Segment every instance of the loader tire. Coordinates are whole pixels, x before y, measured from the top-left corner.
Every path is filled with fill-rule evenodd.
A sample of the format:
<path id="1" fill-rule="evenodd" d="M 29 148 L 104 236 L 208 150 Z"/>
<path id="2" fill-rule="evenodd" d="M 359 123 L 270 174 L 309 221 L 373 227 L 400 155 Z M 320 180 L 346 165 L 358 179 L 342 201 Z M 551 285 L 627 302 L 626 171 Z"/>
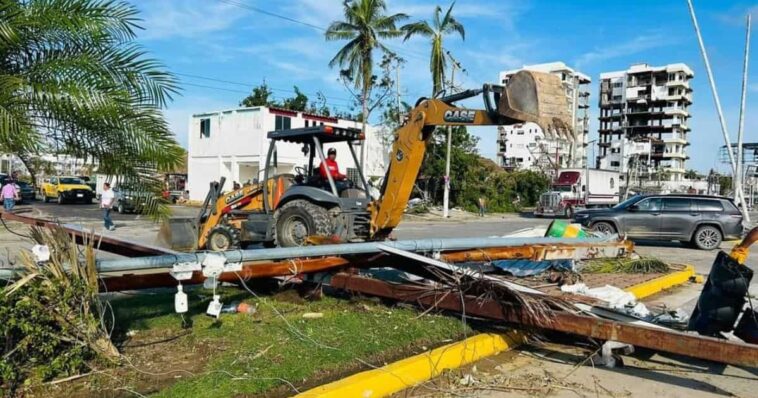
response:
<path id="1" fill-rule="evenodd" d="M 297 199 L 282 205 L 274 214 L 274 238 L 277 246 L 284 247 L 305 246 L 307 236 L 328 236 L 332 234 L 333 228 L 328 209 L 305 200 Z"/>
<path id="2" fill-rule="evenodd" d="M 239 231 L 232 227 L 227 225 L 220 225 L 213 228 L 208 234 L 207 245 L 210 250 L 215 251 L 225 251 L 235 249 L 239 247 L 240 243 Z"/>

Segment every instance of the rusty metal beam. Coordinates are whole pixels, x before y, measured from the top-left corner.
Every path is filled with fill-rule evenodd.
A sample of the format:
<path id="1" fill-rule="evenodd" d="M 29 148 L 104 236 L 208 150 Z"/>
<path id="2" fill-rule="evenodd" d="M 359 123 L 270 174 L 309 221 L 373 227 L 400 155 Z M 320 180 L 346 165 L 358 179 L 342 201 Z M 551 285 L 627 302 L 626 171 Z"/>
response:
<path id="1" fill-rule="evenodd" d="M 428 288 L 409 285 L 392 284 L 378 280 L 342 273 L 338 273 L 331 277 L 330 285 L 335 288 L 417 304 L 423 308 L 435 308 L 464 313 L 470 316 L 497 320 L 604 340 L 612 340 L 660 351 L 740 366 L 758 367 L 758 345 L 744 344 L 667 330 L 655 329 L 553 310 L 545 319 L 536 319 L 523 316 L 518 307 L 490 300 L 432 291 Z"/>
<path id="2" fill-rule="evenodd" d="M 168 249 L 158 247 L 101 235 L 102 234 L 92 234 L 96 247 L 100 250 L 128 257 L 140 257 L 175 254 L 175 252 Z M 82 229 L 49 220 L 25 216 L 11 212 L 1 212 L 0 216 L 3 220 L 23 223 L 29 225 L 51 228 L 54 227 L 60 227 L 73 236 L 78 244 L 82 244 L 84 235 L 90 235 L 90 233 Z"/>

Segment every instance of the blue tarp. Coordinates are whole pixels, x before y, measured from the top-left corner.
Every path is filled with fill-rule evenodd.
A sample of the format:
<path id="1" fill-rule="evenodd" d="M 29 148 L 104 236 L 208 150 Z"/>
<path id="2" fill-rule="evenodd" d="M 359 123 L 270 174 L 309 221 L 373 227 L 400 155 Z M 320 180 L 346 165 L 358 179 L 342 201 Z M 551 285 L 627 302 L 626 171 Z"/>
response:
<path id="1" fill-rule="evenodd" d="M 515 260 L 500 260 L 492 261 L 492 265 L 497 268 L 518 277 L 524 277 L 536 275 L 550 270 L 563 271 L 570 271 L 573 269 L 572 260 L 567 259 L 557 260 L 547 260 L 539 261 L 520 259 Z"/>

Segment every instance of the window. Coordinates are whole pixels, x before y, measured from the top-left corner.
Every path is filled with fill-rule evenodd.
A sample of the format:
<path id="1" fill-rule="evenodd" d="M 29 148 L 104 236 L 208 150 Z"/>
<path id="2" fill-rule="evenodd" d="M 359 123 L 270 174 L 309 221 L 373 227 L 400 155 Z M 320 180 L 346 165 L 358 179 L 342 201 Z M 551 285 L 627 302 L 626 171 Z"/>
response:
<path id="1" fill-rule="evenodd" d="M 620 101 L 622 98 L 622 96 L 620 95 L 616 95 L 612 97 L 612 101 Z"/>
<path id="2" fill-rule="evenodd" d="M 305 127 L 309 127 L 309 120 L 305 120 L 304 125 Z"/>
<path id="3" fill-rule="evenodd" d="M 641 201 L 637 203 L 638 210 L 643 211 L 659 211 L 661 208 L 661 198 L 652 198 L 646 199 Z"/>
<path id="4" fill-rule="evenodd" d="M 620 162 L 618 161 L 611 161 L 611 167 L 618 167 L 620 166 Z"/>
<path id="5" fill-rule="evenodd" d="M 614 188 L 615 182 L 613 178 L 611 178 L 610 181 L 610 188 L 612 189 Z"/>
<path id="6" fill-rule="evenodd" d="M 200 120 L 200 130 L 201 138 L 204 137 L 208 138 L 210 135 L 210 118 L 205 118 Z"/>
<path id="7" fill-rule="evenodd" d="M 623 83 L 621 82 L 615 82 L 611 85 L 613 86 L 611 87 L 618 88 L 622 87 Z"/>
<path id="8" fill-rule="evenodd" d="M 715 200 L 693 200 L 697 206 L 699 211 L 713 211 L 722 212 L 724 209 L 722 205 L 719 201 Z"/>
<path id="9" fill-rule="evenodd" d="M 53 184 L 57 184 L 57 179 L 56 177 L 52 177 L 51 179 L 50 177 L 50 183 Z"/>
<path id="10" fill-rule="evenodd" d="M 275 120 L 275 130 L 287 130 L 291 128 L 291 118 L 286 116 L 284 116 L 276 115 Z"/>
<path id="11" fill-rule="evenodd" d="M 669 211 L 690 211 L 691 205 L 691 200 L 686 198 L 664 198 L 663 203 L 663 209 Z"/>

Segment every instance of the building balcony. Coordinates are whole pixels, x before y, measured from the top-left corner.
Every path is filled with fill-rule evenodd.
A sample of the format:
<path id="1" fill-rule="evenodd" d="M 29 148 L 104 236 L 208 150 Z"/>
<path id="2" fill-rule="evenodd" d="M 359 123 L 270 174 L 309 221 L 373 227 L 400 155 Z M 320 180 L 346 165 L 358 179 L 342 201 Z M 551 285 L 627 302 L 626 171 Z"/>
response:
<path id="1" fill-rule="evenodd" d="M 664 113 L 667 115 L 678 116 L 688 117 L 689 113 L 685 110 L 681 108 L 667 108 L 669 109 L 664 109 Z"/>
<path id="2" fill-rule="evenodd" d="M 679 144 L 684 144 L 688 145 L 688 141 L 685 138 L 681 137 L 664 137 L 662 141 L 666 143 Z"/>
<path id="3" fill-rule="evenodd" d="M 675 87 L 677 86 L 684 87 L 689 89 L 690 88 L 688 80 L 669 80 L 671 81 L 667 81 L 665 85 L 668 87 Z"/>
<path id="4" fill-rule="evenodd" d="M 662 157 L 664 159 L 670 158 L 671 159 L 677 158 L 678 159 L 686 159 L 687 157 L 687 155 L 683 153 L 679 152 L 667 152 L 669 153 L 664 153 Z"/>
<path id="5" fill-rule="evenodd" d="M 688 103 L 692 103 L 692 95 L 688 93 L 683 93 L 681 94 L 668 94 L 664 96 L 660 99 L 670 101 L 684 101 Z"/>

